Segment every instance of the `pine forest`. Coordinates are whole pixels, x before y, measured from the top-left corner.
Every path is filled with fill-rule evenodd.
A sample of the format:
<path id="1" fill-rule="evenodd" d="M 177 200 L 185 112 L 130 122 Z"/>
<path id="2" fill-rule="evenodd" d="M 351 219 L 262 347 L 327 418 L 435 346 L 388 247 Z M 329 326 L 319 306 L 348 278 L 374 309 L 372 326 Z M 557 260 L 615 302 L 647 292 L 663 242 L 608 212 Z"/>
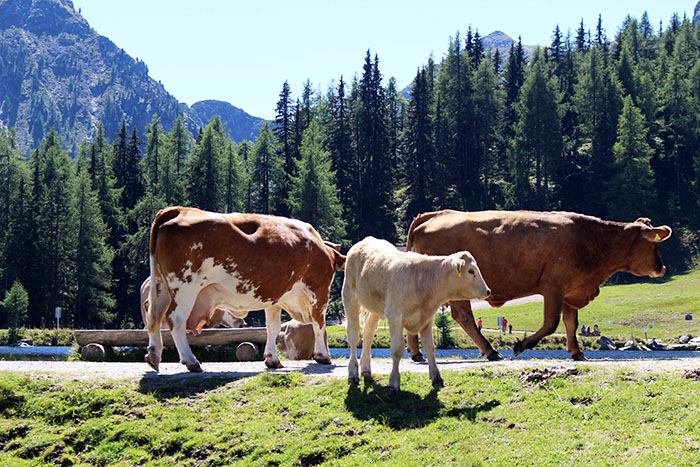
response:
<path id="1" fill-rule="evenodd" d="M 479 34 L 470 29 L 447 40 L 442 58 L 428 57 L 405 92 L 381 73 L 381 59 L 370 50 L 358 60 L 358 74 L 316 87 L 309 82 L 294 94 L 288 83 L 281 83 L 275 121 L 264 124 L 256 141 L 232 141 L 217 115 L 192 135 L 180 119 L 165 129 L 156 114 L 145 128 L 130 128 L 125 122 L 99 122 L 92 136 L 81 144 L 76 155 L 63 148 L 62 135 L 53 129 L 27 154 L 18 144 L 13 129 L 0 128 L 0 299 L 28 304 L 22 313 L 7 313 L 16 306 L 0 307 L 0 327 L 51 326 L 56 306 L 62 307 L 64 325 L 78 327 L 142 327 L 138 289 L 148 274 L 148 235 L 155 212 L 168 205 L 186 205 L 219 212 L 256 212 L 297 218 L 312 223 L 325 239 L 344 244 L 344 250 L 369 234 L 401 245 L 414 215 L 438 209 L 476 210 L 493 209 L 566 210 L 629 223 L 642 216 L 674 228 L 674 236 L 662 252 L 671 272 L 687 269 L 697 261 L 700 223 L 700 26 L 676 15 L 666 24 L 653 26 L 645 13 L 640 20 L 628 17 L 609 38 L 601 20 L 591 29 L 582 22 L 569 35 L 556 26 L 549 46 L 527 51 L 519 40 L 505 53 L 485 49 Z M 333 289 L 331 315 L 339 310 L 338 283 Z M 106 134 L 104 127 L 120 127 L 117 134 Z"/>

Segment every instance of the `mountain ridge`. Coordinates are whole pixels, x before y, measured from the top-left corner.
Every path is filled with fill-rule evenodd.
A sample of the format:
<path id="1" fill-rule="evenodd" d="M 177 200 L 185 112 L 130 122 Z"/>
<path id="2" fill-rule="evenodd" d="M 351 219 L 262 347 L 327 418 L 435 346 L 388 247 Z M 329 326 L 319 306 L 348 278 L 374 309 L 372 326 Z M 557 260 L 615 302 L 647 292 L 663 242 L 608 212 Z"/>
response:
<path id="1" fill-rule="evenodd" d="M 102 121 L 110 138 L 115 136 L 124 117 L 128 126 L 143 132 L 155 113 L 159 115 L 162 124 L 167 131 L 178 116 L 182 117 L 189 130 L 194 134 L 209 121 L 211 104 L 194 103 L 192 107 L 179 101 L 159 82 L 150 77 L 146 63 L 130 56 L 108 38 L 97 33 L 73 6 L 71 0 L 0 0 L 0 125 L 15 128 L 19 145 L 26 151 L 36 146 L 50 128 L 56 128 L 62 136 L 66 148 L 74 155 L 81 141 L 92 136 L 98 121 Z M 229 103 L 219 107 L 227 112 L 221 116 L 233 140 L 254 139 L 264 119 L 252 116 Z"/>

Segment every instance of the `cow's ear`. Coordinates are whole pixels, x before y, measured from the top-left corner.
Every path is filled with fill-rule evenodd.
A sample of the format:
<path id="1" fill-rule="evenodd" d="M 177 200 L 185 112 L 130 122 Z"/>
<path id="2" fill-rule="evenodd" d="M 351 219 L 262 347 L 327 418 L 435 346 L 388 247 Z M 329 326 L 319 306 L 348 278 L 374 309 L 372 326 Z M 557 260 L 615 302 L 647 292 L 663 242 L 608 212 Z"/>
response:
<path id="1" fill-rule="evenodd" d="M 462 271 L 466 263 L 464 260 L 458 259 L 456 262 L 456 272 L 459 277 L 462 277 Z"/>
<path id="2" fill-rule="evenodd" d="M 337 270 L 343 271 L 345 270 L 346 256 L 336 251 L 335 256 L 335 266 Z"/>
<path id="3" fill-rule="evenodd" d="M 642 237 L 652 242 L 657 243 L 661 242 L 667 239 L 671 236 L 672 230 L 669 226 L 661 226 L 656 228 L 646 229 L 642 231 Z"/>
<path id="4" fill-rule="evenodd" d="M 652 227 L 652 224 L 650 219 L 648 218 L 639 218 L 633 223 L 638 223 L 646 225 L 650 227 Z"/>

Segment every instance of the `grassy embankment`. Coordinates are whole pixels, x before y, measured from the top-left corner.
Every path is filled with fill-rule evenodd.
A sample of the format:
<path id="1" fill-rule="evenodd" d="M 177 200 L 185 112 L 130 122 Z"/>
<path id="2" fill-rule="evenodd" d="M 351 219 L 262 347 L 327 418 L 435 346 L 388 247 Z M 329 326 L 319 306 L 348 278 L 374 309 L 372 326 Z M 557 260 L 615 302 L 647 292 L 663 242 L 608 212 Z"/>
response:
<path id="1" fill-rule="evenodd" d="M 653 337 L 662 342 L 670 342 L 683 334 L 700 335 L 700 269 L 638 284 L 610 285 L 602 287 L 600 295 L 586 307 L 579 311 L 579 325 L 584 324 L 592 328 L 597 323 L 602 334 L 619 343 L 632 339 L 644 339 L 643 329 L 647 329 L 647 338 Z M 543 318 L 543 302 L 536 302 L 521 305 L 498 308 L 490 308 L 474 311 L 475 319 L 482 317 L 485 329 L 484 334 L 497 348 L 510 347 L 515 340 L 523 337 L 522 330 L 530 334 L 541 326 Z M 458 348 L 474 348 L 473 343 L 461 329 L 453 329 L 452 334 Z M 342 347 L 345 340 L 345 329 L 337 326 L 329 328 L 329 341 Z M 543 340 L 538 348 L 565 348 L 565 336 L 553 336 Z M 504 316 L 513 323 L 514 335 L 504 335 L 496 330 L 498 316 Z M 374 343 L 389 347 L 388 330 L 380 328 Z M 597 348 L 597 337 L 579 337 L 579 342 L 586 348 Z M 683 319 L 686 312 L 693 312 L 694 320 L 689 323 Z M 555 333 L 565 333 L 564 325 L 561 321 Z M 458 325 L 452 321 L 453 327 Z"/>
<path id="2" fill-rule="evenodd" d="M 386 375 L 351 388 L 345 380 L 298 374 L 266 374 L 240 379 L 196 375 L 160 376 L 121 381 L 84 381 L 31 377 L 9 373 L 0 374 L 0 465 L 24 466 L 47 465 L 120 466 L 219 465 L 391 465 L 414 466 L 441 465 L 695 465 L 700 457 L 700 426 L 696 420 L 700 409 L 700 371 L 651 373 L 582 365 L 571 375 L 562 369 L 520 370 L 497 367 L 442 373 L 447 386 L 438 392 L 432 390 L 427 375 L 403 373 L 400 396 L 389 395 Z"/>

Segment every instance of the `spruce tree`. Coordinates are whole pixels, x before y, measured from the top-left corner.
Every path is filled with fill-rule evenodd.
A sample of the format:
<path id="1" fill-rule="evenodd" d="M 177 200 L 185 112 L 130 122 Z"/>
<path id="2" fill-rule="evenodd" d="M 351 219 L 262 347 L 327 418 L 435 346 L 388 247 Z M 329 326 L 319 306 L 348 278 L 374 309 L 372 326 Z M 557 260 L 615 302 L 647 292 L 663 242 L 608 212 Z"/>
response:
<path id="1" fill-rule="evenodd" d="M 292 118 L 292 112 L 293 112 L 290 87 L 287 81 L 284 82 L 277 104 L 276 111 L 275 125 L 273 129 L 273 133 L 277 141 L 278 155 L 283 161 L 282 169 L 283 173 L 280 180 L 279 193 L 282 199 L 288 199 L 296 169 L 296 157 L 297 149 L 295 145 L 293 130 L 294 122 Z M 289 216 L 290 210 L 286 203 L 282 203 L 278 210 L 280 215 Z M 299 129 L 303 132 L 303 123 L 298 121 Z"/>
<path id="2" fill-rule="evenodd" d="M 223 195 L 222 197 L 224 148 L 226 138 L 221 118 L 217 115 L 212 118 L 204 130 L 201 139 L 195 146 L 190 162 L 187 186 L 189 204 L 200 209 L 217 212 L 223 210 Z"/>
<path id="3" fill-rule="evenodd" d="M 611 218 L 627 221 L 632 221 L 642 213 L 651 216 L 655 205 L 656 193 L 654 187 L 653 175 L 650 163 L 652 151 L 646 140 L 647 130 L 645 126 L 644 116 L 634 104 L 631 96 L 625 96 L 623 106 L 619 120 L 617 140 L 613 148 L 615 164 L 615 177 L 606 194 Z"/>
<path id="4" fill-rule="evenodd" d="M 268 123 L 264 123 L 259 136 L 256 141 L 252 156 L 253 165 L 252 178 L 254 190 L 252 207 L 254 212 L 265 214 L 272 214 L 272 206 L 276 205 L 278 181 L 281 175 L 281 162 L 278 158 L 276 148 Z"/>
<path id="5" fill-rule="evenodd" d="M 342 209 L 337 197 L 337 192 L 329 154 L 323 147 L 321 129 L 317 121 L 312 121 L 304 133 L 301 149 L 301 160 L 297 162 L 297 175 L 293 180 L 293 186 L 290 196 L 289 203 L 294 217 L 312 224 L 319 232 L 323 238 L 338 242 L 345 236 L 345 225 L 341 215 Z"/>

